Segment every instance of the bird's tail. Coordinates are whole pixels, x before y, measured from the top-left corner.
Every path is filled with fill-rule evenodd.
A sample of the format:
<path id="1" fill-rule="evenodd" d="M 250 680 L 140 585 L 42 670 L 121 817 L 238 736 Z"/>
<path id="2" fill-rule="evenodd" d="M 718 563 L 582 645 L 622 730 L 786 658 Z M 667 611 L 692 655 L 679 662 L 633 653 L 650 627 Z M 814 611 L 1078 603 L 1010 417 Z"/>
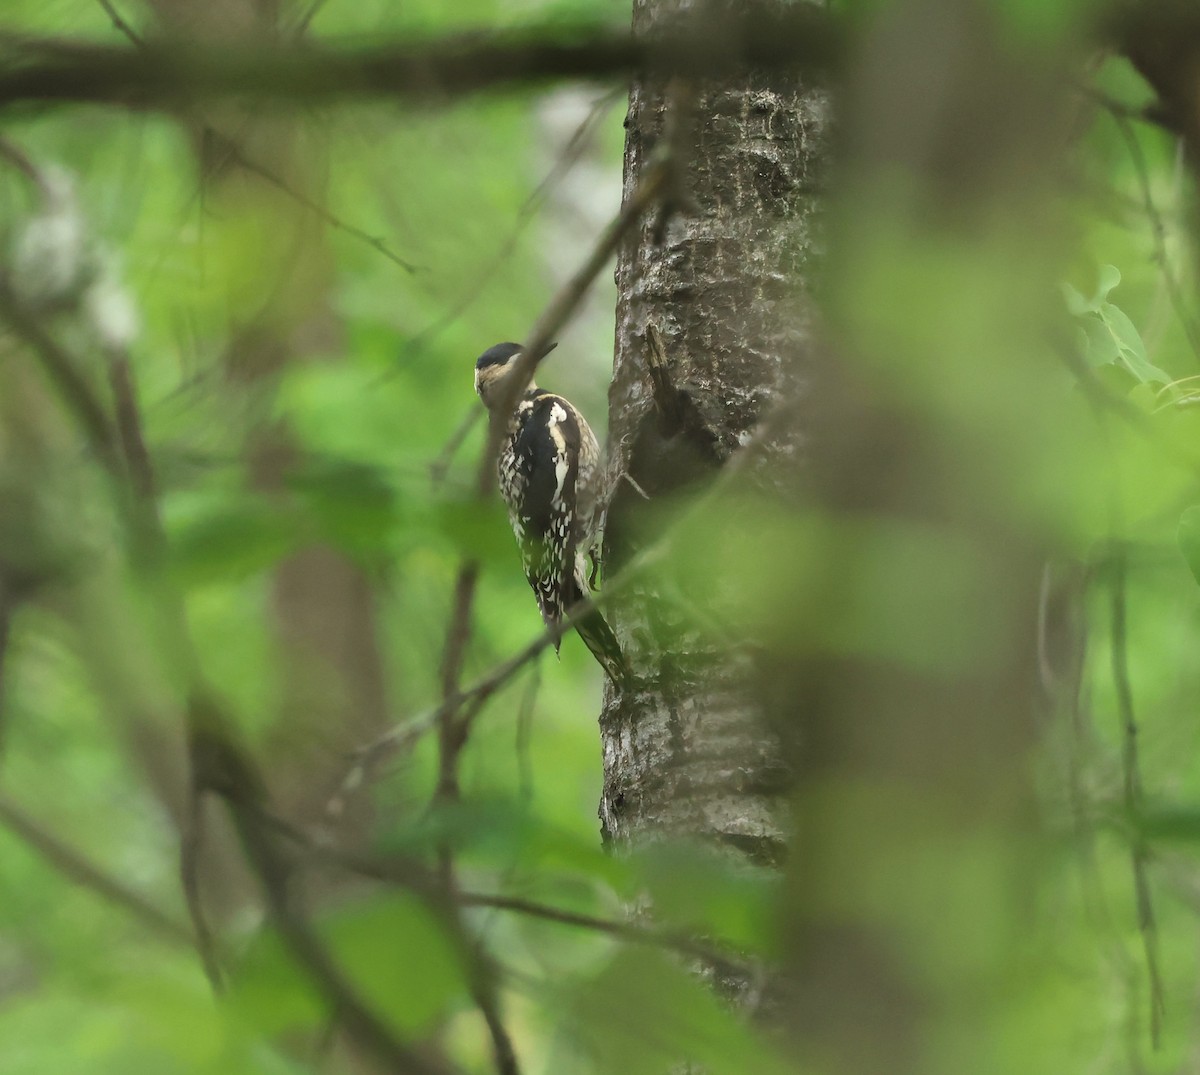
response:
<path id="1" fill-rule="evenodd" d="M 593 608 L 575 624 L 575 629 L 589 650 L 616 686 L 628 685 L 631 681 L 631 671 L 614 633 L 598 609 Z M 589 588 L 581 559 L 577 566 L 571 598 L 566 610 L 568 616 L 575 604 L 589 596 Z"/>
<path id="2" fill-rule="evenodd" d="M 597 608 L 592 610 L 574 625 L 580 637 L 609 677 L 615 685 L 622 686 L 630 683 L 631 673 L 615 635 Z"/>

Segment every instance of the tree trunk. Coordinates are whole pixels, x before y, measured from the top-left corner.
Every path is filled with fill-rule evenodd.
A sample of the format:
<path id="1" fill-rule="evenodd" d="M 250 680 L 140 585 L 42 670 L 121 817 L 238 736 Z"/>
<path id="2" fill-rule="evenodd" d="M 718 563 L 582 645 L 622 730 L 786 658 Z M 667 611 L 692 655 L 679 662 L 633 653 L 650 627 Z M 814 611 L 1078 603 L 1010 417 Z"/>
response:
<path id="1" fill-rule="evenodd" d="M 608 693 L 601 719 L 606 777 L 600 811 L 606 839 L 623 843 L 684 837 L 738 848 L 749 861 L 783 866 L 778 1017 L 837 1072 L 999 1070 L 995 1041 L 1020 929 L 1027 928 L 1032 800 L 1028 777 L 1036 680 L 1036 596 L 1053 506 L 1035 504 L 1019 479 L 1065 445 L 1046 392 L 1046 332 L 1060 267 L 1047 176 L 1067 134 L 1059 90 L 1033 60 L 1019 70 L 986 4 L 912 0 L 872 25 L 839 90 L 839 213 L 829 216 L 821 346 L 804 306 L 820 245 L 818 202 L 829 111 L 823 91 L 777 73 L 722 84 L 669 87 L 648 77 L 632 89 L 626 150 L 626 197 L 667 143 L 688 188 L 667 222 L 649 219 L 618 261 L 619 307 L 610 423 L 613 472 L 634 478 L 650 499 L 617 480 L 606 532 L 606 569 L 636 572 L 613 596 L 612 619 L 639 672 L 634 689 Z M 757 486 L 762 514 L 724 520 L 696 511 L 675 527 L 667 553 L 648 567 L 634 557 L 660 537 L 669 499 L 717 476 L 734 462 L 738 485 Z M 663 337 L 669 389 L 653 386 L 647 358 L 654 329 Z M 635 4 L 636 31 L 667 17 L 663 4 Z M 1035 308 L 1045 296 L 1046 318 L 1010 326 L 1011 310 Z M 712 551 L 740 527 L 745 533 L 739 558 Z M 724 585 L 734 602 L 706 604 Z M 743 620 L 724 615 L 742 600 Z"/>
<path id="2" fill-rule="evenodd" d="M 659 509 L 707 484 L 748 440 L 777 400 L 794 397 L 804 378 L 809 331 L 805 287 L 818 247 L 819 184 L 829 119 L 826 91 L 776 69 L 726 81 L 692 84 L 648 76 L 633 83 L 626 122 L 624 197 L 629 198 L 655 159 L 669 152 L 675 180 L 667 205 L 647 219 L 619 254 L 615 368 L 610 394 L 610 464 L 615 480 L 606 533 L 605 567 L 612 578 L 658 536 Z M 777 864 L 783 847 L 789 782 L 775 734 L 765 725 L 750 652 L 692 617 L 664 592 L 662 577 L 641 574 L 612 610 L 616 628 L 631 650 L 637 673 L 633 689 L 610 689 L 601 718 L 605 778 L 600 813 L 605 840 L 622 842 L 669 835 L 735 848 L 753 862 Z M 633 31 L 644 35 L 675 16 L 674 4 L 636 0 Z M 657 333 L 664 343 L 666 387 L 655 389 L 649 372 L 650 338 Z M 689 598 L 700 604 L 702 584 Z"/>

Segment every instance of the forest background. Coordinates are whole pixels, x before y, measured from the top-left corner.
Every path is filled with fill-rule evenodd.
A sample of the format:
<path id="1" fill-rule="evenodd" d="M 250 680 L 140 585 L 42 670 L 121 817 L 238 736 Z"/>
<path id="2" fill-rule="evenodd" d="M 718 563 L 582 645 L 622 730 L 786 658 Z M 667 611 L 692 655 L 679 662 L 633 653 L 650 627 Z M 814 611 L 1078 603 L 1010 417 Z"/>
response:
<path id="1" fill-rule="evenodd" d="M 847 746 L 845 771 L 796 775 L 793 865 L 760 867 L 684 842 L 636 839 L 615 853 L 600 844 L 602 674 L 574 636 L 551 657 L 499 502 L 476 495 L 487 426 L 471 390 L 474 358 L 495 341 L 528 339 L 621 212 L 629 10 L 608 1 L 282 4 L 7 0 L 0 21 L 0 320 L 0 610 L 4 618 L 0 791 L 0 1070 L 11 1073 L 400 1071 L 661 1072 L 684 1060 L 707 1072 L 1186 1072 L 1200 1070 L 1200 722 L 1199 340 L 1194 268 L 1196 145 L 1183 72 L 1200 36 L 1188 5 L 1163 5 L 1153 26 L 1131 9 L 1072 2 L 829 4 L 830 27 L 793 42 L 802 79 L 831 81 L 837 128 L 818 190 L 823 224 L 787 286 L 822 327 L 807 344 L 856 387 L 827 397 L 814 376 L 796 421 L 801 444 L 849 408 L 869 437 L 863 467 L 815 471 L 872 493 L 849 526 L 835 495 L 801 512 L 766 498 L 714 502 L 694 490 L 666 523 L 648 584 L 684 627 L 634 644 L 663 654 L 718 609 L 731 646 L 886 664 L 911 693 L 893 721 L 880 682 L 838 701 L 845 726 L 922 764 L 885 773 Z M 537 377 L 606 429 L 617 293 L 608 271 L 593 274 Z M 430 89 L 368 76 L 332 91 L 303 72 L 333 44 L 368 67 L 374 50 L 474 58 Z M 243 65 L 235 94 L 216 92 L 223 66 L 136 67 L 131 91 L 82 42 L 151 56 L 163 41 L 280 55 L 295 68 Z M 1026 660 L 1029 680 L 995 678 L 986 653 Z M 787 68 L 793 41 L 783 37 L 762 63 Z M 460 743 L 445 716 L 450 702 L 470 714 Z M 994 713 L 975 704 L 998 681 L 1006 700 Z M 709 990 L 736 978 L 735 1003 Z"/>

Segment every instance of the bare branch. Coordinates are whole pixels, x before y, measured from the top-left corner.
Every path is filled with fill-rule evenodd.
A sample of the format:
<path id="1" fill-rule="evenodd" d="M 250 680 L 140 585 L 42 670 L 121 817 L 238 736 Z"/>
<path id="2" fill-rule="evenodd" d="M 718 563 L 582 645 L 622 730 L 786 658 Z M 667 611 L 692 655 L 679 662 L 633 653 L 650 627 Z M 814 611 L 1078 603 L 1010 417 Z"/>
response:
<path id="1" fill-rule="evenodd" d="M 683 19 L 667 31 L 635 38 L 622 26 L 552 24 L 509 33 L 471 32 L 418 43 L 402 42 L 357 47 L 291 43 L 270 47 L 180 45 L 176 42 L 147 42 L 140 49 L 99 45 L 77 39 L 33 37 L 11 33 L 0 36 L 0 105 L 84 102 L 166 111 L 209 97 L 271 98 L 311 104 L 374 96 L 398 98 L 450 98 L 483 91 L 576 79 L 613 79 L 638 68 L 701 77 L 720 77 L 747 66 L 780 66 L 823 71 L 837 64 L 843 49 L 839 26 L 822 9 L 799 4 L 777 19 L 742 15 L 716 24 L 711 18 Z"/>
<path id="2" fill-rule="evenodd" d="M 1124 545 L 1117 541 L 1112 556 L 1111 605 L 1112 627 L 1111 666 L 1122 730 L 1123 797 L 1125 810 L 1131 819 L 1141 816 L 1143 796 L 1137 746 L 1137 728 L 1129 672 L 1126 621 L 1126 590 L 1127 556 Z M 1157 926 L 1146 868 L 1149 858 L 1149 850 L 1144 834 L 1136 830 L 1131 843 L 1131 863 L 1135 888 L 1138 926 L 1142 939 L 1150 990 L 1150 1020 L 1152 1045 L 1156 1049 L 1160 1047 L 1164 1006 L 1164 991 L 1158 955 Z"/>
<path id="3" fill-rule="evenodd" d="M 180 825 L 179 878 L 195 938 L 196 946 L 205 974 L 214 993 L 220 994 L 224 987 L 224 973 L 216 939 L 207 921 L 200 890 L 199 856 L 203 840 L 203 794 L 194 784 L 189 791 L 186 813 Z"/>
<path id="4" fill-rule="evenodd" d="M 41 826 L 35 819 L 6 796 L 0 795 L 0 823 L 30 847 L 41 857 L 70 880 L 98 894 L 104 899 L 126 911 L 157 935 L 173 943 L 191 947 L 194 943 L 193 935 L 183 924 L 93 864 L 81 853 Z"/>
<path id="5" fill-rule="evenodd" d="M 624 941 L 667 948 L 688 956 L 728 965 L 738 961 L 721 941 L 707 941 L 685 931 L 654 928 L 630 921 L 620 921 L 563 909 L 525 898 L 456 889 L 449 897 L 460 906 L 501 910 L 577 928 L 604 933 Z M 369 856 L 336 848 L 315 840 L 282 818 L 263 815 L 263 823 L 291 841 L 317 861 L 369 879 L 405 888 L 434 903 L 448 896 L 441 882 L 428 868 L 410 858 Z"/>
<path id="6" fill-rule="evenodd" d="M 554 337 L 573 314 L 586 293 L 631 229 L 656 202 L 665 188 L 669 177 L 669 167 L 665 161 L 650 168 L 641 183 L 603 233 L 584 264 L 553 298 L 536 323 L 510 376 L 505 379 L 505 392 L 490 415 L 487 445 L 477 475 L 477 493 L 487 498 L 493 486 L 496 463 L 509 420 L 518 400 L 532 379 L 537 365 L 548 352 Z"/>
<path id="7" fill-rule="evenodd" d="M 16 145 L 6 139 L 0 139 L 0 155 L 16 168 L 31 182 L 37 187 L 43 199 L 49 196 L 49 190 L 46 178 L 42 172 L 24 152 Z"/>
<path id="8" fill-rule="evenodd" d="M 383 381 L 393 376 L 403 362 L 420 352 L 421 348 L 458 320 L 477 300 L 498 271 L 512 255 L 522 234 L 550 192 L 583 153 L 594 130 L 623 90 L 614 90 L 601 95 L 572 134 L 563 153 L 518 211 L 517 221 L 505 240 L 478 273 L 453 305 L 407 341 L 393 368 L 382 374 L 378 380 Z M 485 413 L 481 407 L 474 407 L 471 414 L 455 432 L 431 469 L 435 483 L 442 481 L 451 460 L 475 422 Z"/>
<path id="9" fill-rule="evenodd" d="M 294 37 L 298 39 L 305 35 L 312 21 L 322 8 L 324 7 L 327 0 L 312 0 L 309 6 L 301 16 L 297 22 L 292 32 Z"/>
<path id="10" fill-rule="evenodd" d="M 229 144 L 230 158 L 242 167 L 270 183 L 301 205 L 308 209 L 333 228 L 361 241 L 410 274 L 416 273 L 419 268 L 414 264 L 406 260 L 392 250 L 383 238 L 371 235 L 362 229 L 345 221 L 318 202 L 294 188 L 278 175 L 245 155 L 240 147 L 225 139 Z"/>
<path id="11" fill-rule="evenodd" d="M 63 401 L 71 412 L 105 468 L 118 481 L 123 478 L 118 436 L 115 427 L 82 372 L 80 364 L 43 327 L 39 319 L 28 311 L 15 297 L 7 279 L 0 279 L 0 315 L 9 325 L 17 336 L 33 348 Z"/>
<path id="12" fill-rule="evenodd" d="M 124 35 L 135 45 L 140 47 L 144 43 L 142 38 L 120 14 L 110 0 L 97 0 L 100 5 L 109 17 L 114 28 Z"/>
<path id="13" fill-rule="evenodd" d="M 1200 360 L 1200 338 L 1194 320 L 1185 307 L 1182 292 L 1170 261 L 1166 243 L 1166 229 L 1153 197 L 1148 167 L 1130 118 L 1125 112 L 1113 107 L 1116 103 L 1102 97 L 1102 102 L 1122 135 L 1137 176 L 1144 210 L 1152 232 L 1155 248 L 1155 260 L 1159 266 L 1170 303 L 1186 335 L 1194 357 Z"/>

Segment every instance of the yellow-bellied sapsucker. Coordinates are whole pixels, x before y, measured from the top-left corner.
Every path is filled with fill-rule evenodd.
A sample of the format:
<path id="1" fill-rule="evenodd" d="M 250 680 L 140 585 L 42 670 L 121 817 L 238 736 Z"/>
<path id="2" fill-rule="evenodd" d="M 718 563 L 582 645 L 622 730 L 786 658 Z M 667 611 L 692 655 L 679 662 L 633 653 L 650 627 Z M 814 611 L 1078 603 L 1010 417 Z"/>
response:
<path id="1" fill-rule="evenodd" d="M 497 466 L 499 485 L 520 550 L 525 573 L 534 592 L 545 624 L 555 627 L 590 590 L 585 557 L 593 552 L 603 507 L 601 497 L 603 477 L 599 447 L 595 435 L 579 411 L 563 397 L 540 389 L 532 381 L 516 403 L 499 455 Z M 517 343 L 500 343 L 486 350 L 476 361 L 475 388 L 489 411 L 504 403 L 507 379 L 523 350 Z M 577 632 L 609 676 L 617 683 L 627 679 L 628 668 L 613 632 L 598 610 L 592 610 L 575 624 Z"/>

